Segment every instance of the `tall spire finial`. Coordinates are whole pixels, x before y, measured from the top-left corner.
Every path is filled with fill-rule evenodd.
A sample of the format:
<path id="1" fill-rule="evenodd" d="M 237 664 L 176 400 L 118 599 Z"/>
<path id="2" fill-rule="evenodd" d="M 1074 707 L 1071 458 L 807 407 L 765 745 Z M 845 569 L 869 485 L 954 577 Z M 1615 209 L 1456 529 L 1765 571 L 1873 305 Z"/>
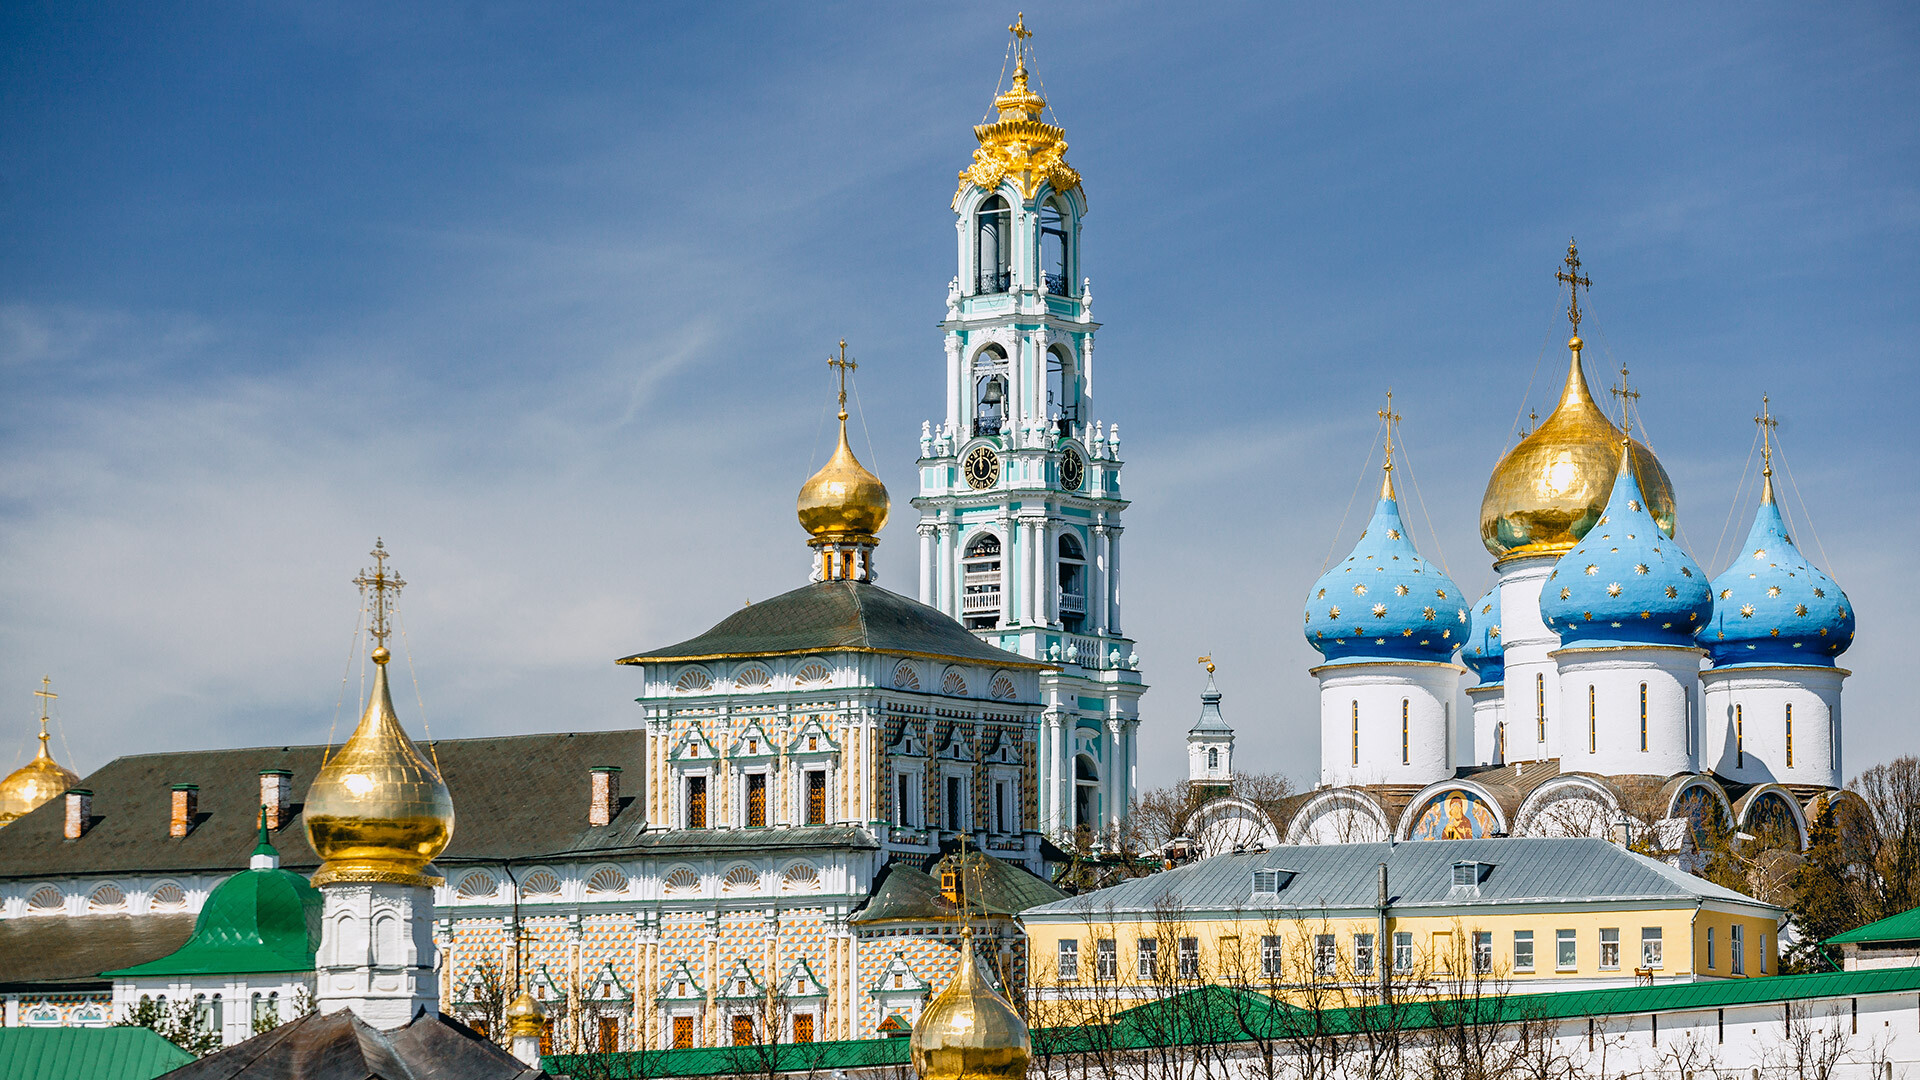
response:
<path id="1" fill-rule="evenodd" d="M 1763 437 L 1763 485 L 1762 500 L 1763 504 L 1771 504 L 1774 500 L 1772 484 L 1771 454 L 1771 433 L 1778 425 L 1778 420 L 1770 414 L 1770 398 L 1763 394 L 1763 406 L 1760 414 L 1754 418 L 1755 423 L 1759 426 Z"/>
<path id="2" fill-rule="evenodd" d="M 828 362 L 830 366 L 838 369 L 839 379 L 838 401 L 839 407 L 838 418 L 844 424 L 848 417 L 846 409 L 846 377 L 848 372 L 857 368 L 857 363 L 846 356 L 846 342 L 842 338 L 839 343 L 839 353 L 837 357 L 830 355 Z"/>
<path id="3" fill-rule="evenodd" d="M 1631 405 L 1640 397 L 1640 393 L 1628 384 L 1629 369 L 1623 363 L 1620 369 L 1620 380 L 1617 385 L 1609 388 L 1609 393 L 1620 400 L 1622 411 L 1623 435 L 1623 444 L 1631 442 Z"/>
<path id="4" fill-rule="evenodd" d="M 1573 329 L 1573 347 L 1577 349 L 1579 340 L 1578 334 L 1582 316 L 1578 302 L 1579 289 L 1583 287 L 1591 288 L 1591 278 L 1581 276 L 1579 272 L 1581 264 L 1574 241 L 1570 239 L 1566 258 L 1562 261 L 1569 268 L 1565 271 L 1556 272 L 1556 280 L 1570 284 L 1571 295 L 1568 317 Z"/>
<path id="5" fill-rule="evenodd" d="M 1204 655 L 1197 658 L 1196 662 L 1204 666 L 1210 677 L 1215 673 L 1216 666 L 1211 655 Z"/>
<path id="6" fill-rule="evenodd" d="M 1007 28 L 1012 36 L 1016 62 L 1015 78 L 1024 84 L 1026 73 L 1024 62 L 1027 41 L 1034 35 L 1024 27 L 1024 12 L 1018 14 L 1016 22 Z"/>
<path id="7" fill-rule="evenodd" d="M 375 559 L 375 567 L 370 571 L 364 569 L 353 581 L 360 589 L 364 598 L 371 592 L 371 618 L 368 632 L 377 642 L 371 658 L 378 664 L 385 664 L 391 656 L 384 644 L 391 632 L 390 619 L 394 600 L 406 583 L 399 575 L 386 569 L 385 564 L 388 554 L 381 538 L 377 538 L 375 548 L 369 553 Z"/>
<path id="8" fill-rule="evenodd" d="M 49 757 L 47 746 L 50 737 L 48 731 L 50 701 L 60 696 L 50 690 L 50 676 L 44 676 L 42 689 L 34 691 L 34 695 L 42 699 L 42 712 L 39 719 L 40 730 L 38 737 L 40 744 L 39 757 Z"/>
<path id="9" fill-rule="evenodd" d="M 1385 461 L 1383 467 L 1384 475 L 1380 498 L 1387 499 L 1396 498 L 1392 481 L 1393 459 L 1393 435 L 1394 425 L 1402 418 L 1392 409 L 1392 392 L 1390 388 L 1386 391 L 1386 407 L 1376 413 L 1386 424 Z"/>

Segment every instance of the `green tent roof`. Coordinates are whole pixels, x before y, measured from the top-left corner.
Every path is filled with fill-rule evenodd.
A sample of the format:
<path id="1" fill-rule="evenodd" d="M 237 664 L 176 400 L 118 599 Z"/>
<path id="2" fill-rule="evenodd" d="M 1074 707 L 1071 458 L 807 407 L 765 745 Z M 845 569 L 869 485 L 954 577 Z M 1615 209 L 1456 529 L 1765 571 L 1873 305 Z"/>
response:
<path id="1" fill-rule="evenodd" d="M 277 868 L 277 855 L 263 838 L 255 854 L 271 856 L 276 866 L 246 870 L 231 877 L 214 889 L 200 912 L 190 939 L 175 952 L 144 964 L 101 973 L 106 978 L 175 975 L 299 972 L 314 970 L 320 931 L 322 900 L 320 893 L 301 874 Z"/>
<path id="2" fill-rule="evenodd" d="M 0 1028 L 0 1076 L 19 1080 L 149 1080 L 195 1060 L 193 1056 L 145 1027 L 110 1027 L 14 1028 Z"/>
<path id="3" fill-rule="evenodd" d="M 1828 944 L 1848 944 L 1908 940 L 1920 940 L 1920 908 L 1915 908 L 1826 939 Z"/>

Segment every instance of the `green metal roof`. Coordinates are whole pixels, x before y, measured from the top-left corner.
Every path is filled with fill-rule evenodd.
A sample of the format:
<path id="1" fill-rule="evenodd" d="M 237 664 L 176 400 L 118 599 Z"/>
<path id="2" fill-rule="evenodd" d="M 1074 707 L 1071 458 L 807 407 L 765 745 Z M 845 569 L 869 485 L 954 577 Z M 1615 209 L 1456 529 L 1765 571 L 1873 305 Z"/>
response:
<path id="1" fill-rule="evenodd" d="M 647 1080 L 664 1077 L 764 1075 L 778 1071 L 829 1073 L 834 1070 L 906 1066 L 910 1063 L 909 1040 L 903 1037 L 864 1040 L 846 1040 L 770 1046 L 720 1047 L 578 1055 L 549 1055 L 541 1057 L 541 1068 L 549 1074 L 606 1077 L 610 1080 Z"/>
<path id="2" fill-rule="evenodd" d="M 192 935 L 177 951 L 147 963 L 101 973 L 104 978 L 128 978 L 141 976 L 289 972 L 313 971 L 320 937 L 322 897 L 303 875 L 275 867 L 251 869 L 235 874 L 212 891 L 199 914 Z M 263 835 L 256 853 L 278 857 Z"/>
<path id="3" fill-rule="evenodd" d="M 1846 944 L 1920 939 L 1920 908 L 1915 908 L 1826 939 L 1828 944 Z"/>
<path id="4" fill-rule="evenodd" d="M 14 1028 L 0 1028 L 0 1075 L 12 1080 L 149 1080 L 195 1060 L 193 1056 L 145 1027 L 64 1028 Z"/>

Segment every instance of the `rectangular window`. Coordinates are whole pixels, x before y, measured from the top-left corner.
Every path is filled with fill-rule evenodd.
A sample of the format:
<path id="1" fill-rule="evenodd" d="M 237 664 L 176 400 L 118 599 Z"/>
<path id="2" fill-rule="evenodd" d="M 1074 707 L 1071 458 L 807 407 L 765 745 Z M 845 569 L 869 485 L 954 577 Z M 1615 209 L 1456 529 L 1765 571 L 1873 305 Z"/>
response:
<path id="1" fill-rule="evenodd" d="M 1402 699 L 1402 764 L 1410 764 L 1410 699 Z"/>
<path id="2" fill-rule="evenodd" d="M 824 770 L 814 770 L 806 772 L 806 825 L 825 825 L 827 816 L 827 793 L 826 774 Z"/>
<path id="3" fill-rule="evenodd" d="M 1744 768 L 1744 727 L 1742 714 L 1743 710 L 1741 704 L 1735 704 L 1735 711 L 1736 768 Z"/>
<path id="4" fill-rule="evenodd" d="M 686 778 L 686 828 L 705 828 L 707 824 L 707 778 L 703 776 L 695 776 Z"/>
<path id="5" fill-rule="evenodd" d="M 1357 698 L 1351 702 L 1351 763 L 1354 767 L 1360 764 L 1360 731 L 1359 708 Z"/>
<path id="6" fill-rule="evenodd" d="M 1354 935 L 1355 974 L 1361 976 L 1370 976 L 1374 975 L 1375 955 L 1375 936 L 1371 933 L 1359 933 Z"/>
<path id="7" fill-rule="evenodd" d="M 1137 974 L 1142 981 L 1152 981 L 1158 979 L 1158 940 L 1144 937 L 1137 942 Z"/>
<path id="8" fill-rule="evenodd" d="M 1588 690 L 1588 748 L 1590 754 L 1597 753 L 1596 687 L 1590 684 Z"/>
<path id="9" fill-rule="evenodd" d="M 542 1056 L 553 1054 L 553 1038 L 554 1020 L 550 1018 L 542 1021 L 538 1044 L 538 1053 Z"/>
<path id="10" fill-rule="evenodd" d="M 1709 926 L 1706 931 L 1706 965 L 1709 970 L 1715 969 L 1717 965 L 1716 960 L 1716 951 L 1715 928 Z"/>
<path id="11" fill-rule="evenodd" d="M 1767 934 L 1761 933 L 1759 940 L 1759 960 L 1760 970 L 1763 975 L 1768 973 L 1769 957 Z"/>
<path id="12" fill-rule="evenodd" d="M 1477 931 L 1472 933 L 1473 962 L 1473 973 L 1478 974 L 1490 974 L 1493 970 L 1493 949 L 1491 932 Z"/>
<path id="13" fill-rule="evenodd" d="M 1663 965 L 1663 930 L 1659 927 L 1644 927 L 1641 936 L 1641 966 L 1651 970 L 1660 969 Z"/>
<path id="14" fill-rule="evenodd" d="M 961 777 L 949 776 L 946 780 L 946 804 L 947 830 L 955 832 L 963 831 L 963 781 Z"/>
<path id="15" fill-rule="evenodd" d="M 1058 978 L 1064 982 L 1078 979 L 1079 948 L 1076 940 L 1062 939 L 1057 944 L 1057 960 Z"/>
<path id="16" fill-rule="evenodd" d="M 752 773 L 745 777 L 747 790 L 746 799 L 746 827 L 762 827 L 766 825 L 766 773 Z"/>
<path id="17" fill-rule="evenodd" d="M 1793 767 L 1794 761 L 1792 705 L 1788 703 L 1785 707 L 1785 765 L 1789 768 Z"/>
<path id="18" fill-rule="evenodd" d="M 672 1031 L 671 1042 L 672 1048 L 679 1049 L 691 1048 L 694 1044 L 694 1017 L 685 1015 L 672 1017 Z"/>
<path id="19" fill-rule="evenodd" d="M 1547 739 L 1546 729 L 1547 723 L 1546 700 L 1543 674 L 1536 674 L 1537 741 L 1543 745 Z"/>
<path id="20" fill-rule="evenodd" d="M 753 1017 L 749 1014 L 736 1014 L 731 1019 L 731 1025 L 732 1045 L 737 1046 L 748 1046 L 753 1044 Z"/>
<path id="21" fill-rule="evenodd" d="M 1556 931 L 1556 970 L 1574 970 L 1577 966 L 1577 954 L 1576 931 L 1571 929 L 1561 929 Z"/>
<path id="22" fill-rule="evenodd" d="M 1534 951 L 1534 934 L 1532 930 L 1514 931 L 1513 953 L 1514 957 L 1514 970 L 1531 972 L 1535 966 Z"/>
<path id="23" fill-rule="evenodd" d="M 1646 683 L 1640 683 L 1639 688 L 1639 728 L 1640 750 L 1644 752 L 1649 750 L 1648 729 L 1648 688 Z"/>
<path id="24" fill-rule="evenodd" d="M 1413 936 L 1411 932 L 1395 932 L 1393 939 L 1394 955 L 1393 959 L 1394 971 L 1402 973 L 1412 972 L 1414 963 Z"/>
<path id="25" fill-rule="evenodd" d="M 996 783 L 994 788 L 995 806 L 994 814 L 996 831 L 1002 834 L 1009 832 L 1007 810 L 1007 785 L 1003 782 Z"/>
<path id="26" fill-rule="evenodd" d="M 1278 935 L 1266 935 L 1261 937 L 1261 974 L 1263 978 L 1274 979 L 1281 977 L 1283 967 L 1283 955 L 1281 939 Z"/>
<path id="27" fill-rule="evenodd" d="M 810 1013 L 796 1013 L 793 1018 L 793 1035 L 792 1042 L 797 1044 L 804 1043 L 810 1043 L 814 1041 L 814 1016 Z"/>
<path id="28" fill-rule="evenodd" d="M 1600 969 L 1605 970 L 1617 970 L 1621 967 L 1620 946 L 1620 932 L 1618 928 L 1601 928 L 1600 933 Z"/>
<path id="29" fill-rule="evenodd" d="M 1316 976 L 1325 977 L 1335 975 L 1337 966 L 1337 952 L 1335 934 L 1316 934 L 1314 941 L 1314 972 Z"/>
<path id="30" fill-rule="evenodd" d="M 1113 939 L 1100 939 L 1096 944 L 1096 967 L 1095 978 L 1102 980 L 1112 980 L 1117 978 L 1117 942 Z"/>
<path id="31" fill-rule="evenodd" d="M 596 1051 L 600 1053 L 613 1053 L 619 1051 L 619 1036 L 620 1022 L 617 1017 L 603 1016 L 598 1018 Z"/>
<path id="32" fill-rule="evenodd" d="M 902 827 L 909 827 L 912 823 L 909 810 L 911 803 L 909 796 L 909 776 L 903 773 L 898 775 L 896 784 L 897 792 L 895 811 L 896 824 Z"/>
<path id="33" fill-rule="evenodd" d="M 1197 978 L 1199 974 L 1199 943 L 1197 937 L 1181 937 L 1178 943 L 1178 975 L 1185 978 Z"/>
<path id="34" fill-rule="evenodd" d="M 1730 956 L 1730 969 L 1732 974 L 1739 975 L 1745 975 L 1744 934 L 1744 926 L 1735 923 L 1730 930 L 1729 952 Z"/>

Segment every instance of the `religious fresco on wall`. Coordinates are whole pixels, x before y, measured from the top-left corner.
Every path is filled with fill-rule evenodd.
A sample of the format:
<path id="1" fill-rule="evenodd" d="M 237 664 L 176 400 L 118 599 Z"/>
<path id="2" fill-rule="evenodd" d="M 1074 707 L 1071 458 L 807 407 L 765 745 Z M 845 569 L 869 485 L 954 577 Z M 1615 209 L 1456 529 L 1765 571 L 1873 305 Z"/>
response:
<path id="1" fill-rule="evenodd" d="M 1677 800 L 1673 816 L 1687 821 L 1693 844 L 1700 849 L 1710 845 L 1715 833 L 1725 829 L 1725 816 L 1720 802 L 1709 790 L 1699 785 L 1684 790 Z"/>
<path id="2" fill-rule="evenodd" d="M 1438 840 L 1493 837 L 1498 832 L 1497 819 L 1491 808 L 1475 793 L 1461 789 L 1453 789 L 1436 796 L 1427 803 L 1414 823 L 1409 834 L 1410 840 Z"/>

